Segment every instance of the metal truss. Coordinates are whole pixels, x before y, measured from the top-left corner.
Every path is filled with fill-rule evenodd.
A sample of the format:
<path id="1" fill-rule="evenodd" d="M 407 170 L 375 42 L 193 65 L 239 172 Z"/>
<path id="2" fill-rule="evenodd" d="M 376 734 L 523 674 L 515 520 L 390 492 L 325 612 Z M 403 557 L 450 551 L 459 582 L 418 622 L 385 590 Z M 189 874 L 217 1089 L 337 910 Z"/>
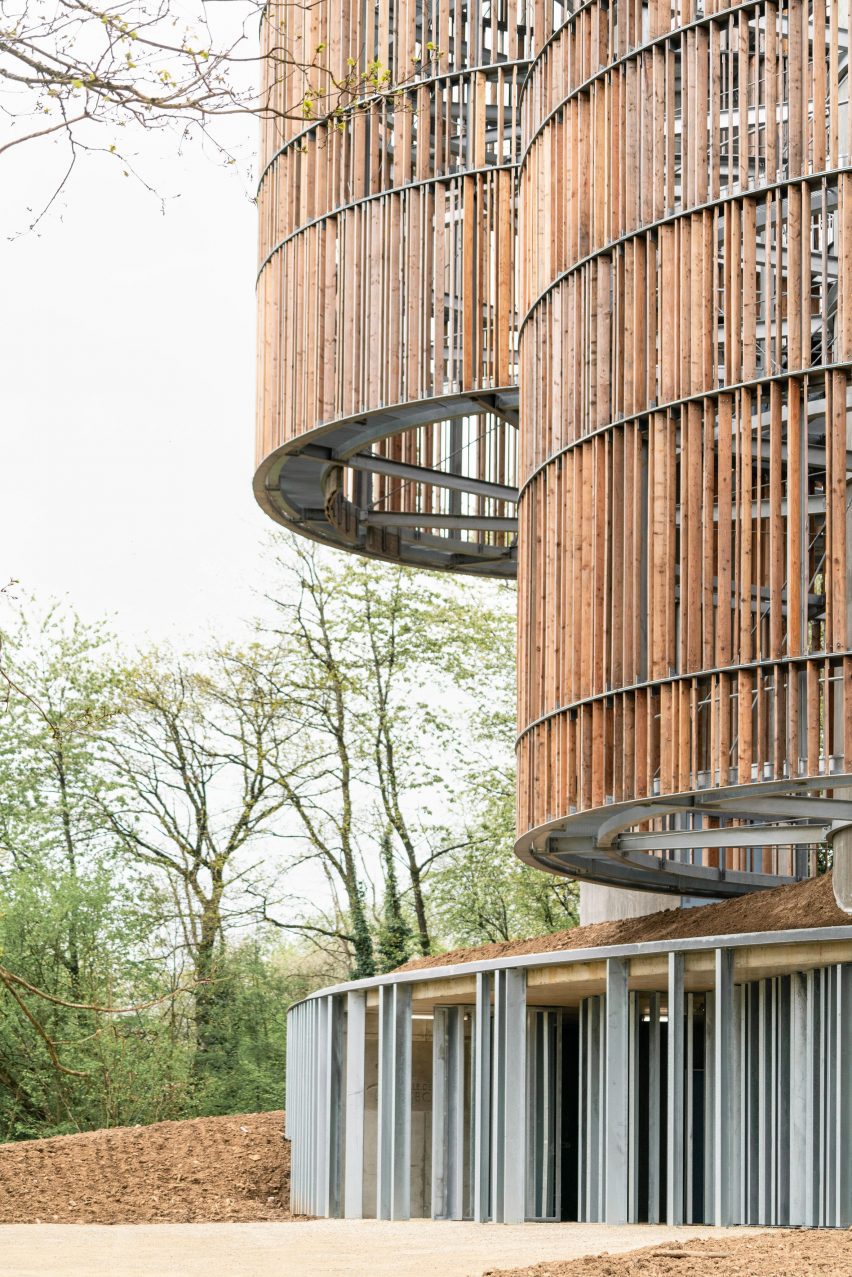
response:
<path id="1" fill-rule="evenodd" d="M 376 454 L 371 449 L 383 441 L 429 425 L 490 414 L 511 424 L 517 424 L 518 388 L 508 387 L 490 393 L 453 395 L 395 406 L 308 432 L 265 459 L 255 479 L 255 495 L 262 508 L 278 522 L 316 540 L 373 557 L 381 557 L 423 568 L 450 570 L 469 575 L 515 578 L 517 516 L 469 512 L 461 508 L 468 497 L 477 507 L 488 501 L 517 506 L 517 488 L 460 472 L 463 451 L 448 460 L 446 469 L 412 464 Z M 395 480 L 411 495 L 413 509 L 389 510 L 371 501 L 369 484 L 359 485 L 357 477 L 375 475 Z M 432 488 L 456 494 L 458 509 L 436 510 L 423 500 Z M 505 534 L 500 545 L 488 540 L 493 533 Z M 344 495 L 348 488 L 362 497 L 357 502 Z"/>

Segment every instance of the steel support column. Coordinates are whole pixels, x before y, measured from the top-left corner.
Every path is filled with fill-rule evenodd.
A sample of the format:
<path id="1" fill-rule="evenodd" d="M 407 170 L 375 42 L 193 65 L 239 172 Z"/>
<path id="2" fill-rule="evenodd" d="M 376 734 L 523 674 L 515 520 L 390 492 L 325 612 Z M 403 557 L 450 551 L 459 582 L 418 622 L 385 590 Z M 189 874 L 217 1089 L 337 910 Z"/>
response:
<path id="1" fill-rule="evenodd" d="M 807 1020 L 807 976 L 797 972 L 790 977 L 790 1031 L 789 1154 L 789 1225 L 803 1225 L 807 1218 L 807 1171 L 805 1150 L 807 1141 L 807 1069 L 806 1065 L 808 1045 Z"/>
<path id="2" fill-rule="evenodd" d="M 491 999 L 493 980 L 490 973 L 478 972 L 476 978 L 476 1003 L 474 1025 L 473 1147 L 471 1160 L 473 1179 L 473 1215 L 476 1222 L 486 1222 L 490 1217 L 491 1119 L 491 1080 L 492 1058 L 491 1019 Z"/>
<path id="3" fill-rule="evenodd" d="M 667 1133 L 667 1197 L 666 1220 L 670 1226 L 684 1223 L 684 962 L 682 953 L 673 952 L 668 955 L 668 1040 Z"/>
<path id="4" fill-rule="evenodd" d="M 805 1042 L 804 1068 L 805 1086 L 805 1124 L 804 1143 L 799 1150 L 805 1164 L 805 1224 L 814 1227 L 819 1226 L 819 1219 L 820 1112 L 822 1088 L 820 1076 L 821 1054 L 819 1047 L 821 1023 L 819 999 L 820 985 L 818 972 L 811 970 L 806 973 Z"/>
<path id="5" fill-rule="evenodd" d="M 837 967 L 837 1076 L 836 1081 L 837 1117 L 835 1183 L 835 1222 L 838 1227 L 848 1228 L 852 1223 L 852 965 L 846 964 Z"/>
<path id="6" fill-rule="evenodd" d="M 790 976 L 778 979 L 776 996 L 777 1020 L 775 1032 L 776 1050 L 776 1118 L 774 1135 L 776 1178 L 774 1200 L 774 1223 L 779 1226 L 790 1224 L 790 1167 L 792 1094 L 793 1076 L 791 1069 L 791 988 Z"/>
<path id="7" fill-rule="evenodd" d="M 658 1223 L 661 1219 L 661 1173 L 660 1156 L 661 1134 L 661 1064 L 660 994 L 654 993 L 649 998 L 649 1017 L 648 1098 L 648 1223 Z"/>
<path id="8" fill-rule="evenodd" d="M 495 985 L 493 1070 L 492 1215 L 495 1222 L 515 1223 L 524 1222 L 525 1204 L 526 1030 L 526 971 L 510 968 L 495 972 Z"/>
<path id="9" fill-rule="evenodd" d="M 602 1222 L 605 1217 L 605 1166 L 606 1028 L 606 1017 L 603 997 L 598 995 L 585 999 L 581 1006 L 581 1074 L 579 1162 L 580 1190 L 580 1222 Z"/>
<path id="10" fill-rule="evenodd" d="M 317 1188 L 322 1214 L 328 1217 L 340 1217 L 342 1203 L 341 1182 L 343 1130 L 343 1054 L 344 1032 L 343 1000 L 341 996 L 330 995 L 323 999 L 322 1031 L 319 1046 L 320 1056 L 323 1061 L 321 1071 L 322 1089 L 319 1095 L 319 1109 L 321 1162 Z"/>
<path id="11" fill-rule="evenodd" d="M 403 1220 L 410 1217 L 411 1091 L 412 1020 L 410 985 L 399 983 L 379 987 L 378 1143 L 377 1188 L 377 1218 Z"/>
<path id="12" fill-rule="evenodd" d="M 435 1008 L 433 1024 L 432 1143 L 432 1181 L 431 1212 L 433 1218 L 461 1220 L 464 1216 L 464 1118 L 465 1096 L 464 1008 L 460 1006 Z"/>
<path id="13" fill-rule="evenodd" d="M 714 1146 L 715 1114 L 715 995 L 711 990 L 705 994 L 705 1084 L 704 1107 L 704 1185 L 703 1217 L 704 1223 L 714 1220 L 715 1185 L 714 1178 L 715 1151 Z"/>
<path id="14" fill-rule="evenodd" d="M 714 1108 L 714 1222 L 716 1226 L 726 1226 L 734 1222 L 734 1206 L 738 1176 L 735 1133 L 736 1063 L 734 1056 L 736 1041 L 736 1011 L 733 979 L 734 955 L 731 949 L 716 949 L 715 954 Z"/>
<path id="15" fill-rule="evenodd" d="M 649 1095 L 640 1095 L 640 1040 L 642 1016 L 641 995 L 634 992 L 629 995 L 629 1059 L 628 1068 L 629 1090 L 629 1123 L 628 1216 L 630 1224 L 639 1222 L 639 1192 L 641 1173 L 640 1157 L 641 1125 L 645 1119 L 650 1120 Z M 650 1184 L 650 1166 L 646 1172 Z"/>
<path id="16" fill-rule="evenodd" d="M 364 1143 L 365 1093 L 366 1013 L 366 993 L 362 989 L 347 992 L 346 1069 L 345 1159 L 344 1209 L 346 1218 L 358 1219 L 363 1217 Z"/>
<path id="17" fill-rule="evenodd" d="M 626 1224 L 628 1217 L 629 1177 L 629 1091 L 628 1078 L 629 1038 L 628 960 L 612 958 L 606 962 L 606 1076 L 605 1119 L 605 1222 L 609 1224 Z"/>

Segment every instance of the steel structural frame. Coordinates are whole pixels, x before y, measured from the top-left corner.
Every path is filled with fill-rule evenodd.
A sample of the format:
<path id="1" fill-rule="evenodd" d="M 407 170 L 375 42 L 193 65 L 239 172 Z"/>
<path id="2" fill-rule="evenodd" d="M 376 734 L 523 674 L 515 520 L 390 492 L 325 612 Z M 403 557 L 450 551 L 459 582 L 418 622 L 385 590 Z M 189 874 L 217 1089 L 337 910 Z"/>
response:
<path id="1" fill-rule="evenodd" d="M 452 980 L 475 981 L 477 999 L 433 1005 L 431 1213 L 436 1217 L 519 1222 L 526 1218 L 576 1217 L 587 1222 L 632 1222 L 664 1216 L 670 1222 L 848 1227 L 852 1219 L 852 927 L 846 927 L 567 951 L 401 973 L 322 991 L 289 1009 L 287 1130 L 292 1143 L 293 1209 L 320 1215 L 363 1215 L 364 1108 L 347 1097 L 365 1095 L 363 1010 L 377 1004 L 380 1067 L 377 1163 L 377 1214 L 407 1218 L 411 1169 L 411 1031 L 418 990 L 439 980 L 442 996 L 453 998 Z M 527 981 L 537 968 L 559 966 L 589 973 L 591 963 L 603 970 L 599 993 L 580 994 L 577 1055 L 566 1057 L 542 1044 L 568 1011 L 528 1002 Z M 540 1188 L 562 1139 L 563 1087 L 576 1089 L 577 1199 L 573 1204 Z M 780 954 L 775 975 L 737 977 L 737 957 L 759 952 Z M 641 1140 L 649 1151 L 642 1209 L 636 1171 Z M 346 1072 L 347 1105 L 335 1104 L 333 1078 Z M 664 1177 L 656 1149 L 665 1130 L 669 1176 Z M 686 989 L 707 966 L 702 953 L 713 961 L 699 994 Z M 663 960 L 655 988 L 649 988 L 649 959 Z M 343 1036 L 331 1023 L 354 1016 Z M 345 1067 L 335 1044 L 346 1039 Z M 697 1131 L 703 1132 L 703 1153 L 695 1153 Z M 665 1057 L 660 1046 L 661 1026 L 667 1026 Z M 660 1083 L 667 1072 L 666 1107 Z M 796 954 L 810 954 L 799 967 Z"/>

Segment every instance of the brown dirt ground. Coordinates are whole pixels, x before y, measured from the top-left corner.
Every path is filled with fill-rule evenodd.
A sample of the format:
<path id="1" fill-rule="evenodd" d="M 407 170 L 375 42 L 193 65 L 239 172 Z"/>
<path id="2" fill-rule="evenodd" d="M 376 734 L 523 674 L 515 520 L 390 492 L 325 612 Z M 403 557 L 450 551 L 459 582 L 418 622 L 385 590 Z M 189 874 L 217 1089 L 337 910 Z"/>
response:
<path id="1" fill-rule="evenodd" d="M 163 1122 L 144 1127 L 110 1128 L 87 1133 L 0 1145 L 0 1223 L 167 1223 L 270 1221 L 290 1219 L 289 1200 L 290 1146 L 283 1138 L 283 1112 L 275 1112 Z"/>
<path id="2" fill-rule="evenodd" d="M 564 1262 L 549 1262 L 512 1270 L 490 1270 L 486 1277 L 534 1277 L 700 1277 L 772 1277 L 848 1277 L 852 1272 L 852 1231 L 801 1231 L 795 1230 L 732 1238 L 728 1237 L 651 1247 L 617 1256 L 607 1254 Z"/>
<path id="3" fill-rule="evenodd" d="M 595 924 L 527 939 L 462 948 L 429 957 L 412 959 L 398 970 L 410 970 L 512 956 L 600 946 L 715 935 L 852 925 L 852 917 L 839 909 L 834 899 L 831 874 L 798 884 L 754 893 L 719 903 L 695 908 L 666 910 L 643 917 Z"/>

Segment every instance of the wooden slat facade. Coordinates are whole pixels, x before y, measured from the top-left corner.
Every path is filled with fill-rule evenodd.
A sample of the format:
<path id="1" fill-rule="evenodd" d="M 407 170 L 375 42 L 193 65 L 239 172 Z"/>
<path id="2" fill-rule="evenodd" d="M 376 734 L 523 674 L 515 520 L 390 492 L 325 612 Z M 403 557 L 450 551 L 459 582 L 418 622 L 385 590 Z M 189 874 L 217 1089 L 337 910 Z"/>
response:
<path id="1" fill-rule="evenodd" d="M 257 464 L 261 489 L 272 516 L 299 524 L 302 512 L 281 504 L 274 490 L 281 457 L 334 434 L 336 424 L 362 421 L 371 453 L 400 462 L 517 488 L 517 310 L 514 244 L 516 225 L 515 169 L 519 139 L 518 96 L 531 57 L 533 20 L 545 36 L 565 17 L 561 5 L 495 0 L 382 0 L 376 7 L 326 0 L 306 7 L 274 0 L 265 9 L 262 32 L 268 113 L 260 131 Z M 333 521 L 352 511 L 350 538 L 356 548 L 405 558 L 399 538 L 365 537 L 355 510 L 385 514 L 403 511 L 489 519 L 515 516 L 515 503 L 435 485 L 343 469 L 325 503 Z M 506 573 L 514 574 L 514 533 L 474 529 L 445 535 L 504 548 Z M 294 49 L 315 63 L 309 74 L 281 66 L 273 59 L 276 47 Z M 379 63 L 394 93 L 372 95 L 360 75 Z M 342 530 L 305 521 L 314 535 Z M 300 118 L 307 93 L 317 119 Z M 422 532 L 439 537 L 446 533 L 421 522 Z M 400 429 L 388 431 L 387 417 L 400 419 Z"/>
<path id="2" fill-rule="evenodd" d="M 381 0 L 373 8 L 323 0 L 302 10 L 277 0 L 264 11 L 264 43 L 317 51 L 309 77 L 267 63 L 270 112 L 261 129 L 257 497 L 274 517 L 330 543 L 427 567 L 519 577 L 519 855 L 557 869 L 546 840 L 582 815 L 641 800 L 670 809 L 633 822 L 635 832 L 690 833 L 682 848 L 669 836 L 667 859 L 767 881 L 813 872 L 817 852 L 807 833 L 725 846 L 720 833 L 761 819 L 737 794 L 744 786 L 797 797 L 852 795 L 852 518 L 852 196 L 847 5 L 830 0 L 586 0 L 573 6 L 539 0 Z M 378 63 L 397 91 L 356 102 L 351 77 Z M 321 120 L 297 118 L 308 83 L 315 109 Z M 708 793 L 724 795 L 729 808 L 706 812 Z M 677 813 L 666 799 L 694 795 Z"/>
<path id="3" fill-rule="evenodd" d="M 569 17 L 534 61 L 522 100 L 522 155 L 519 180 L 520 442 L 519 471 L 519 836 L 607 804 L 769 782 L 829 794 L 852 770 L 852 618 L 847 557 L 852 469 L 852 193 L 848 69 L 848 7 L 814 0 L 723 5 L 718 0 L 609 4 L 591 0 Z M 804 870 L 790 844 L 727 851 L 729 868 L 795 876 Z M 691 851 L 698 864 L 718 865 L 719 851 Z M 641 827 L 673 829 L 664 816 Z M 719 823 L 696 815 L 695 830 Z"/>

